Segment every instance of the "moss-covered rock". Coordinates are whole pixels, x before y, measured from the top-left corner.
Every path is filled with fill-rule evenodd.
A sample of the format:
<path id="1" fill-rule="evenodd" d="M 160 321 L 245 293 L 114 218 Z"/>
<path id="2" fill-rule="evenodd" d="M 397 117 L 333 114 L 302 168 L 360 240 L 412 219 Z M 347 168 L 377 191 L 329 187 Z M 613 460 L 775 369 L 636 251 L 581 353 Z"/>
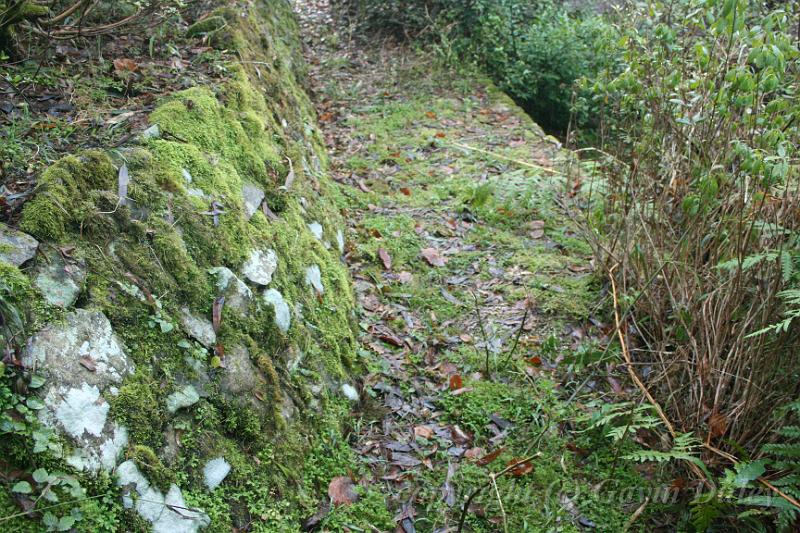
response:
<path id="1" fill-rule="evenodd" d="M 36 196 L 24 206 L 20 227 L 49 246 L 58 245 L 86 270 L 85 280 L 63 309 L 48 304 L 30 281 L 31 273 L 1 264 L 0 272 L 9 286 L 22 287 L 29 297 L 12 303 L 29 309 L 31 333 L 79 307 L 105 317 L 132 365 L 119 382 L 102 390 L 103 412 L 109 426 L 124 429 L 128 441 L 113 465 L 99 469 L 71 469 L 92 497 L 96 486 L 117 494 L 92 501 L 95 507 L 108 506 L 120 529 L 141 530 L 159 522 L 134 496 L 152 492 L 156 501 L 184 501 L 204 513 L 190 528 L 202 527 L 207 516 L 213 531 L 245 526 L 245 519 L 265 522 L 263 530 L 291 530 L 317 503 L 299 473 L 318 436 L 335 433 L 345 411 L 337 397 L 341 386 L 357 369 L 353 298 L 347 272 L 334 245 L 344 226 L 336 206 L 337 188 L 325 175 L 325 152 L 302 81 L 303 69 L 296 24 L 285 0 L 261 0 L 222 8 L 190 27 L 189 35 L 226 35 L 209 41 L 214 46 L 236 45 L 237 55 L 224 65 L 229 77 L 216 87 L 196 87 L 167 96 L 148 117 L 162 135 L 138 137 L 137 145 L 112 151 L 90 150 L 63 158 L 41 174 Z M 40 463 L 70 457 L 81 442 L 68 428 L 52 426 L 64 435 L 63 450 L 34 455 L 21 467 L 32 470 Z M 203 471 L 204 465 L 221 457 L 231 468 L 210 499 Z M 94 483 L 98 476 L 114 476 L 120 461 L 125 461 L 123 485 Z M 75 380 L 51 368 L 47 375 L 49 389 Z M 89 353 L 75 363 L 88 375 L 101 371 Z M 192 323 L 214 323 L 214 332 L 201 344 Z M 129 177 L 125 198 L 118 197 L 118 177 L 123 164 Z M 171 397 L 191 389 L 193 398 L 170 410 Z M 65 352 L 78 354 L 89 333 L 80 333 Z M 283 187 L 290 171 L 295 174 L 290 187 Z"/>

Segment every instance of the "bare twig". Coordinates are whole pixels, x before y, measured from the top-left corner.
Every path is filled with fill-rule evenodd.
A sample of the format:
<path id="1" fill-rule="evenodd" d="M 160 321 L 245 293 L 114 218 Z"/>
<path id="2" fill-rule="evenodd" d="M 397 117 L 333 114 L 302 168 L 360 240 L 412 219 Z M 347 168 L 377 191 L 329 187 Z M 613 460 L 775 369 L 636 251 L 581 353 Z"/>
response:
<path id="1" fill-rule="evenodd" d="M 475 311 L 478 322 L 483 339 L 483 342 L 485 354 L 485 359 L 484 376 L 488 379 L 490 376 L 490 356 L 489 341 L 480 310 L 480 305 L 479 300 L 475 292 L 471 291 L 475 304 Z"/>

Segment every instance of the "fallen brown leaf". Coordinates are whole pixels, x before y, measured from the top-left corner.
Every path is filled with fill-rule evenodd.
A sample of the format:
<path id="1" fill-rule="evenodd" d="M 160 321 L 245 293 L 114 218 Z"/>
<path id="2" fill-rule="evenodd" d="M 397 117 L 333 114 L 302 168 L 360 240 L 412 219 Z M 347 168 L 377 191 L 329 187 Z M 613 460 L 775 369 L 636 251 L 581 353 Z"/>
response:
<path id="1" fill-rule="evenodd" d="M 481 466 L 487 465 L 494 461 L 506 448 L 505 447 L 501 447 L 483 456 L 475 462 Z"/>
<path id="2" fill-rule="evenodd" d="M 390 255 L 386 249 L 382 248 L 378 248 L 378 254 L 386 270 L 391 270 L 392 266 L 392 260 Z"/>
<path id="3" fill-rule="evenodd" d="M 346 476 L 340 476 L 331 480 L 328 489 L 328 494 L 334 506 L 348 505 L 357 502 L 359 498 L 354 489 L 354 485 L 351 479 Z"/>
<path id="4" fill-rule="evenodd" d="M 439 267 L 445 266 L 446 263 L 446 259 L 440 255 L 440 253 L 437 249 L 433 248 L 425 248 L 421 250 L 421 254 L 426 261 L 432 266 Z"/>
<path id="5" fill-rule="evenodd" d="M 420 437 L 429 440 L 435 435 L 433 429 L 428 426 L 424 426 L 420 425 L 421 426 L 414 426 L 413 430 L 415 437 Z"/>

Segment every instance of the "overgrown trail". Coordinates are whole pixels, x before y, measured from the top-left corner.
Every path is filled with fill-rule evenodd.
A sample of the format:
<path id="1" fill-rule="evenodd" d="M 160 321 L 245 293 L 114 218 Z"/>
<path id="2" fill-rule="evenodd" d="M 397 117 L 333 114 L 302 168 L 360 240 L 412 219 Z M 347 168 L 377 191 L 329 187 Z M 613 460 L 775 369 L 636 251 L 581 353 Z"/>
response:
<path id="1" fill-rule="evenodd" d="M 566 191 L 561 148 L 502 93 L 475 75 L 449 71 L 409 50 L 389 45 L 364 46 L 337 25 L 326 1 L 299 2 L 311 78 L 335 180 L 342 184 L 344 210 L 350 225 L 346 255 L 360 305 L 361 355 L 370 372 L 361 384 L 362 398 L 352 424 L 352 447 L 359 457 L 350 475 L 367 487 L 359 503 L 335 508 L 324 525 L 331 530 L 456 531 L 464 498 L 510 464 L 523 461 L 478 494 L 467 513 L 465 531 L 577 531 L 596 526 L 605 531 L 620 531 L 630 513 L 616 505 L 600 505 L 598 494 L 571 495 L 600 481 L 610 462 L 601 449 L 587 458 L 588 437 L 572 432 L 577 402 L 566 401 L 574 387 L 564 357 L 597 332 L 581 326 L 596 299 L 591 283 L 590 249 L 574 236 L 555 199 Z"/>

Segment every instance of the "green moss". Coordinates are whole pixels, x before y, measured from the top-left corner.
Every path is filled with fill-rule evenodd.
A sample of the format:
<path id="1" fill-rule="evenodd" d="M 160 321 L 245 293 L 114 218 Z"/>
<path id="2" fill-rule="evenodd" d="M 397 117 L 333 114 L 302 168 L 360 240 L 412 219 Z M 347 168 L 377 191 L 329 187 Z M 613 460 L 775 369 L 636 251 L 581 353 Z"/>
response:
<path id="1" fill-rule="evenodd" d="M 334 508 L 324 521 L 324 527 L 326 531 L 337 532 L 352 532 L 354 526 L 369 531 L 391 531 L 395 526 L 393 515 L 387 508 L 385 497 L 379 490 L 358 487 L 354 490 L 359 496 L 359 500 L 353 504 Z"/>
<path id="2" fill-rule="evenodd" d="M 27 203 L 22 216 L 22 228 L 42 239 L 75 245 L 74 255 L 86 260 L 89 274 L 80 306 L 102 308 L 138 369 L 119 386 L 119 395 L 109 397 L 112 419 L 128 428 L 131 441 L 127 454 L 161 490 L 177 481 L 190 505 L 200 505 L 212 518 L 211 531 L 251 528 L 263 531 L 296 531 L 302 518 L 313 513 L 329 482 L 330 470 L 319 468 L 320 479 L 307 480 L 303 472 L 319 442 L 335 433 L 342 450 L 349 450 L 337 426 L 347 414 L 347 406 L 329 398 L 329 391 L 357 371 L 354 300 L 345 265 L 308 231 L 307 223 L 318 220 L 325 227 L 325 239 L 334 242 L 337 229 L 344 227 L 336 203 L 343 199 L 324 173 L 325 146 L 314 124 L 314 111 L 300 83 L 304 68 L 296 26 L 288 3 L 274 0 L 211 12 L 216 25 L 222 16 L 228 25 L 213 34 L 213 46 L 235 45 L 238 56 L 220 53 L 226 77 L 213 90 L 199 87 L 176 93 L 163 100 L 149 118 L 166 134 L 120 151 L 130 174 L 126 206 L 117 199 L 117 169 L 110 155 L 91 150 L 59 160 L 41 175 L 37 195 Z M 187 356 L 207 364 L 212 352 L 187 341 L 177 316 L 182 306 L 208 318 L 217 293 L 207 271 L 223 265 L 238 273 L 253 248 L 273 248 L 280 260 L 270 287 L 279 289 L 291 306 L 302 310 L 302 317 L 293 314 L 291 329 L 285 334 L 276 328 L 272 308 L 261 301 L 262 288 L 253 286 L 254 303 L 245 317 L 225 307 L 217 339 L 226 349 L 244 343 L 265 381 L 257 392 L 264 398 L 243 398 L 236 402 L 223 398 L 216 384 L 223 369 L 209 370 L 208 396 L 173 415 L 167 415 L 162 398 L 193 375 Z M 118 493 L 87 503 L 87 526 L 92 530 L 146 531 L 149 527 L 137 514 L 119 509 Z M 258 212 L 249 220 L 245 217 L 241 187 L 246 180 L 264 189 L 268 206 L 281 217 L 275 222 Z M 202 469 L 208 460 L 222 456 L 232 464 L 231 474 L 211 496 L 204 487 Z M 8 266 L 14 294 L 39 302 L 25 274 Z M 181 436 L 177 454 L 165 467 L 163 432 L 168 426 Z M 325 290 L 320 297 L 304 282 L 306 267 L 319 265 Z M 379 524 L 389 524 L 379 507 L 375 494 L 364 496 L 364 510 Z M 30 439 L 21 436 L 9 458 L 27 467 Z M 292 161 L 296 179 L 289 190 L 282 189 Z M 280 408 L 293 403 L 293 419 L 283 419 Z M 92 497 L 113 490 L 89 484 Z M 42 307 L 39 322 L 50 320 L 56 313 Z M 337 462 L 337 471 L 345 472 L 353 457 Z M 191 32 L 214 32 L 213 27 L 198 25 Z M 318 383 L 326 384 L 321 393 L 310 392 Z M 211 214 L 213 204 L 223 212 Z"/>
<path id="3" fill-rule="evenodd" d="M 189 302 L 199 306 L 207 305 L 213 299 L 210 282 L 207 273 L 201 270 L 190 255 L 183 240 L 174 228 L 167 223 L 159 220 L 153 220 L 152 225 L 152 243 L 158 259 L 165 270 L 174 278 L 181 293 Z"/>
<path id="4" fill-rule="evenodd" d="M 213 15 L 205 18 L 190 25 L 185 34 L 190 37 L 211 33 L 222 29 L 227 23 L 223 17 L 217 15 Z"/>
<path id="5" fill-rule="evenodd" d="M 172 484 L 176 483 L 177 478 L 174 472 L 165 467 L 154 451 L 149 447 L 141 445 L 134 445 L 126 452 L 126 458 L 134 461 L 141 472 L 146 478 L 163 492 L 167 492 Z"/>
<path id="6" fill-rule="evenodd" d="M 157 449 L 163 444 L 162 429 L 165 423 L 165 411 L 157 395 L 159 387 L 157 383 L 140 367 L 134 375 L 127 378 L 116 396 L 110 396 L 108 400 L 111 406 L 110 416 L 128 429 L 130 441 L 134 443 Z"/>

